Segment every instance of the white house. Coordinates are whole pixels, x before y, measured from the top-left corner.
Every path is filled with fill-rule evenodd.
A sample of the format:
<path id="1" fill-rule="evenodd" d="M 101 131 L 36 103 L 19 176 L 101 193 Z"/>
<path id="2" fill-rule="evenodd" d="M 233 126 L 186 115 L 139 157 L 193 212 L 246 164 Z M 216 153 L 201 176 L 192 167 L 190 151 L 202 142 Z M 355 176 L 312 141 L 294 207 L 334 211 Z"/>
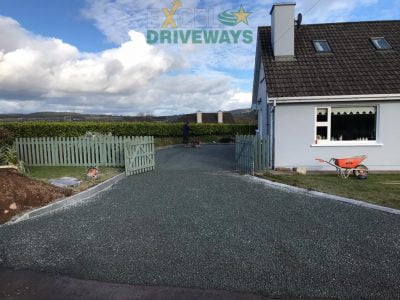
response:
<path id="1" fill-rule="evenodd" d="M 295 21 L 295 3 L 278 3 L 271 6 L 271 26 L 258 28 L 258 33 L 253 92 L 253 108 L 258 111 L 258 133 L 269 142 L 268 156 L 270 168 L 284 168 L 305 167 L 312 170 L 318 170 L 326 168 L 314 158 L 348 157 L 358 155 L 367 155 L 366 165 L 373 170 L 400 170 L 400 21 L 381 21 L 302 25 L 300 21 Z"/>

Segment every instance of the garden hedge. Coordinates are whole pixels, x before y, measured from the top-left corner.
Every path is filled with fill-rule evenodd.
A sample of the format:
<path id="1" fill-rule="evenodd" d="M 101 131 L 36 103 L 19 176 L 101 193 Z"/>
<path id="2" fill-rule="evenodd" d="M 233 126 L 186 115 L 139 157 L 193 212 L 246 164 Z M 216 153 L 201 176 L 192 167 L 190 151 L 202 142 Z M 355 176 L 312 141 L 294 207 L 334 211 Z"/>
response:
<path id="1" fill-rule="evenodd" d="M 88 131 L 106 134 L 111 133 L 116 136 L 144 136 L 167 137 L 172 137 L 181 136 L 183 123 L 163 123 L 141 122 L 41 122 L 35 121 L 33 122 L 20 122 L 0 123 L 0 129 L 4 128 L 13 133 L 14 137 L 74 137 L 83 135 Z M 191 136 L 222 135 L 249 134 L 254 134 L 257 127 L 253 125 L 233 124 L 191 124 L 192 131 Z"/>

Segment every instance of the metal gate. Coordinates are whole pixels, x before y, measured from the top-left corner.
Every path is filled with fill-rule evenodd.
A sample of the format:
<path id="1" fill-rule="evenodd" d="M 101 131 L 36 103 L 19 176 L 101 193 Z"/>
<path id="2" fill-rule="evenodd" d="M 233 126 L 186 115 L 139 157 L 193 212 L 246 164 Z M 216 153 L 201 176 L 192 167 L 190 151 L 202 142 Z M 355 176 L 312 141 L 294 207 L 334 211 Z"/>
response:
<path id="1" fill-rule="evenodd" d="M 155 169 L 155 164 L 154 141 L 154 137 L 134 137 L 131 141 L 127 141 L 124 145 L 125 165 L 125 170 L 126 176 L 129 176 L 137 174 L 151 171 Z"/>
<path id="2" fill-rule="evenodd" d="M 267 170 L 267 145 L 266 140 L 260 138 L 256 136 L 248 135 L 237 135 L 235 141 L 235 155 L 236 171 L 242 173 L 254 175 L 255 172 L 259 171 L 263 171 Z"/>

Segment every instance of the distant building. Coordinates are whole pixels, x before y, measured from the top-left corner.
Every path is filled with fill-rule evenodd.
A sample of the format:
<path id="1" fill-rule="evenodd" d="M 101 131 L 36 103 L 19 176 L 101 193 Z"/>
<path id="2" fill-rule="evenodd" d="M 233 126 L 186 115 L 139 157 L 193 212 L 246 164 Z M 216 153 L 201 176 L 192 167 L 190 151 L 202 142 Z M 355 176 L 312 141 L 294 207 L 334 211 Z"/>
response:
<path id="1" fill-rule="evenodd" d="M 234 118 L 232 114 L 228 112 L 224 112 L 220 111 L 216 113 L 204 113 L 199 111 L 199 112 L 192 114 L 188 114 L 180 116 L 177 118 L 177 122 L 201 123 L 218 123 L 233 124 L 235 123 Z"/>

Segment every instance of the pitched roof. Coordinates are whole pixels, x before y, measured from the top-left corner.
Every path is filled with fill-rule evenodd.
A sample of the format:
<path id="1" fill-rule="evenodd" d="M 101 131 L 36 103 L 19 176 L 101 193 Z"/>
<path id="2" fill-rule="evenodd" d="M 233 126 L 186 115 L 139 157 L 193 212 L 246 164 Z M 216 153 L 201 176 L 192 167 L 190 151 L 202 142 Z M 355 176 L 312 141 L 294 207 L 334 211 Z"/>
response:
<path id="1" fill-rule="evenodd" d="M 400 21 L 379 21 L 375 22 L 362 22 L 306 25 L 302 25 L 299 29 L 295 29 L 295 61 L 275 61 L 271 41 L 271 27 L 258 27 L 258 42 L 265 71 L 269 97 L 290 97 L 313 96 L 384 94 L 400 94 Z M 384 37 L 392 46 L 394 50 L 378 51 L 370 41 L 370 37 Z M 333 53 L 316 53 L 312 41 L 326 39 L 331 47 Z"/>

